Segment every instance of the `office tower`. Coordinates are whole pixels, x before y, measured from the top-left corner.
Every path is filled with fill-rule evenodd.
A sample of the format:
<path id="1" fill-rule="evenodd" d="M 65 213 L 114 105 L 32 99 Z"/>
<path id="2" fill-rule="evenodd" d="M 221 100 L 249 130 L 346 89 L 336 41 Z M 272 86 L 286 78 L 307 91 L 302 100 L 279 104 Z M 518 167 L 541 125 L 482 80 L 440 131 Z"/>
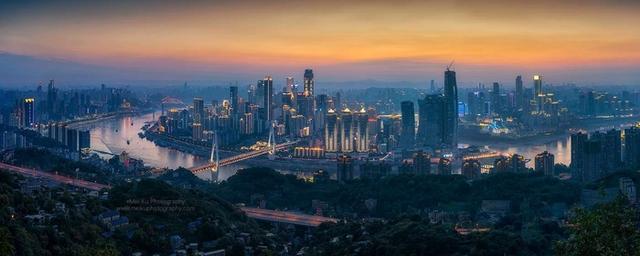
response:
<path id="1" fill-rule="evenodd" d="M 285 91 L 293 93 L 295 90 L 294 86 L 295 88 L 294 78 L 292 77 L 287 77 L 286 80 L 286 84 Z"/>
<path id="2" fill-rule="evenodd" d="M 579 180 L 583 182 L 590 182 L 602 177 L 605 171 L 602 170 L 603 162 L 603 158 L 602 145 L 601 141 L 597 140 L 592 140 L 588 139 L 584 144 L 583 152 L 584 156 L 582 166 L 580 173 Z"/>
<path id="3" fill-rule="evenodd" d="M 230 86 L 230 97 L 231 103 L 232 113 L 238 113 L 239 107 L 238 87 L 236 86 Z"/>
<path id="4" fill-rule="evenodd" d="M 302 94 L 304 95 L 300 95 L 296 98 L 296 102 L 298 113 L 304 116 L 308 119 L 312 119 L 314 115 L 315 105 L 314 97 L 312 96 L 306 95 Z"/>
<path id="5" fill-rule="evenodd" d="M 273 119 L 273 81 L 271 76 L 267 76 L 262 80 L 258 81 L 257 92 L 258 104 L 262 109 L 262 114 L 261 119 L 266 123 L 270 123 Z M 269 127 L 266 124 L 265 127 Z"/>
<path id="6" fill-rule="evenodd" d="M 341 111 L 340 124 L 340 144 L 341 152 L 351 152 L 355 149 L 353 148 L 354 142 L 354 135 L 353 122 L 354 124 L 353 116 L 349 108 L 345 108 L 345 109 Z"/>
<path id="7" fill-rule="evenodd" d="M 457 88 L 456 75 L 455 71 L 449 70 L 448 67 L 444 74 L 445 74 L 445 92 L 444 96 L 445 104 L 443 143 L 444 144 L 450 147 L 455 148 L 457 147 L 457 134 L 458 126 L 457 128 L 458 118 L 458 93 Z"/>
<path id="8" fill-rule="evenodd" d="M 462 175 L 469 179 L 475 179 L 481 176 L 481 164 L 478 160 L 474 159 L 466 159 L 468 160 L 464 160 L 461 170 Z"/>
<path id="9" fill-rule="evenodd" d="M 468 95 L 468 104 L 469 114 L 475 116 L 481 116 L 486 114 L 485 107 L 485 97 L 484 92 L 478 91 L 474 91 L 476 92 L 469 92 Z"/>
<path id="10" fill-rule="evenodd" d="M 617 171 L 622 167 L 622 161 L 621 163 L 622 156 L 621 131 L 619 130 L 612 129 L 604 133 L 596 132 L 591 135 L 591 139 L 600 141 L 602 149 L 602 158 L 603 163 L 602 170 L 606 172 Z"/>
<path id="11" fill-rule="evenodd" d="M 404 148 L 413 148 L 415 144 L 415 113 L 414 106 L 413 102 L 409 101 L 402 101 L 401 104 L 402 126 L 401 140 L 400 145 Z"/>
<path id="12" fill-rule="evenodd" d="M 438 175 L 451 175 L 452 173 L 452 171 L 451 160 L 447 158 L 440 158 L 437 169 Z"/>
<path id="13" fill-rule="evenodd" d="M 324 143 L 326 152 L 336 152 L 340 149 L 338 143 L 339 131 L 338 116 L 334 109 L 329 109 L 327 113 L 326 118 L 324 132 Z"/>
<path id="14" fill-rule="evenodd" d="M 430 156 L 426 153 L 422 151 L 419 151 L 414 154 L 413 159 L 413 165 L 415 174 L 419 175 L 423 175 L 430 174 L 431 172 L 431 161 Z"/>
<path id="15" fill-rule="evenodd" d="M 196 123 L 201 123 L 204 119 L 205 115 L 204 114 L 204 103 L 203 99 L 199 97 L 195 97 L 193 100 L 193 105 L 194 109 L 193 114 L 193 122 Z"/>
<path id="16" fill-rule="evenodd" d="M 353 178 L 353 170 L 354 168 L 352 160 L 350 156 L 346 155 L 342 155 L 337 158 L 337 171 L 336 175 L 338 182 L 342 182 L 350 180 L 354 179 Z"/>
<path id="17" fill-rule="evenodd" d="M 624 147 L 625 151 L 624 155 L 624 159 L 625 167 L 630 169 L 636 171 L 640 169 L 640 127 L 636 126 L 626 129 L 625 128 Z"/>
<path id="18" fill-rule="evenodd" d="M 304 76 L 304 89 L 303 94 L 306 96 L 313 96 L 314 94 L 314 79 L 313 70 L 311 69 L 305 69 Z"/>
<path id="19" fill-rule="evenodd" d="M 420 144 L 424 146 L 436 147 L 440 147 L 443 142 L 445 129 L 445 100 L 443 96 L 439 95 L 427 95 L 423 100 L 419 100 L 418 104 L 419 106 L 419 122 L 417 139 Z"/>
<path id="20" fill-rule="evenodd" d="M 576 178 L 579 176 L 579 172 L 581 171 L 584 160 L 584 146 L 589 136 L 585 133 L 579 132 L 579 133 L 571 135 L 571 161 L 570 165 L 572 172 L 572 176 Z"/>
<path id="21" fill-rule="evenodd" d="M 195 141 L 201 141 L 203 137 L 203 128 L 201 123 L 193 123 L 192 126 L 192 140 Z"/>
<path id="22" fill-rule="evenodd" d="M 515 82 L 516 84 L 515 101 L 516 105 L 515 103 L 517 109 L 522 109 L 524 106 L 525 99 L 524 96 L 524 92 L 522 76 L 518 75 Z"/>
<path id="23" fill-rule="evenodd" d="M 536 155 L 535 160 L 535 171 L 538 172 L 544 173 L 545 176 L 553 176 L 555 172 L 555 160 L 554 155 L 548 152 L 549 151 L 544 151 L 544 152 Z"/>
<path id="24" fill-rule="evenodd" d="M 491 96 L 491 105 L 494 114 L 501 114 L 502 112 L 502 106 L 500 96 L 500 87 L 499 83 L 495 82 L 493 84 Z"/>
<path id="25" fill-rule="evenodd" d="M 354 150 L 357 152 L 369 152 L 369 138 L 368 121 L 369 117 L 363 106 L 360 111 L 354 113 L 354 125 L 355 141 L 355 146 Z"/>
<path id="26" fill-rule="evenodd" d="M 636 188 L 635 184 L 631 178 L 625 177 L 623 177 L 619 179 L 619 184 L 620 192 L 626 197 L 629 202 L 629 203 L 634 204 L 637 202 L 637 195 Z"/>
<path id="27" fill-rule="evenodd" d="M 535 97 L 539 97 L 543 95 L 542 82 L 542 77 L 539 75 L 534 75 L 533 77 L 534 83 Z"/>
<path id="28" fill-rule="evenodd" d="M 23 117 L 22 118 L 22 123 L 21 125 L 25 127 L 30 127 L 35 124 L 35 107 L 34 109 L 35 99 L 33 98 L 26 98 L 23 100 L 22 113 Z"/>

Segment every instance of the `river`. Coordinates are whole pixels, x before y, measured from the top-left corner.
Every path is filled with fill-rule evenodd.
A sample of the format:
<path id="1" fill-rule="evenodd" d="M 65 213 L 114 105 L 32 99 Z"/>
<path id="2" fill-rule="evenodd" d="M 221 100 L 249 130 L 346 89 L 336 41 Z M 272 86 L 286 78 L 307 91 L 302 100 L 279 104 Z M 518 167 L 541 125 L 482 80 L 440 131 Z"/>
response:
<path id="1" fill-rule="evenodd" d="M 179 167 L 183 167 L 187 168 L 205 164 L 209 161 L 207 158 L 202 157 L 170 148 L 157 146 L 154 142 L 139 137 L 138 134 L 146 122 L 153 120 L 154 113 L 147 114 L 115 118 L 93 123 L 82 127 L 86 129 L 90 129 L 91 139 L 91 149 L 119 154 L 125 151 L 130 154 L 131 157 L 142 160 L 148 165 L 153 167 L 174 169 Z M 218 175 L 220 180 L 224 180 L 233 175 L 239 169 L 246 167 L 246 166 L 236 164 L 221 168 Z M 206 180 L 210 179 L 210 173 L 198 173 L 199 177 Z M 110 155 L 102 154 L 98 154 L 105 158 L 110 158 Z M 160 113 L 156 112 L 154 117 L 158 117 Z"/>
<path id="2" fill-rule="evenodd" d="M 204 164 L 208 162 L 206 158 L 169 148 L 157 146 L 151 141 L 140 138 L 138 134 L 145 123 L 154 119 L 154 113 L 109 119 L 89 124 L 82 128 L 90 129 L 91 137 L 91 149 L 119 154 L 124 151 L 128 152 L 133 158 L 140 159 L 152 167 L 175 169 L 179 167 L 190 167 Z M 504 153 L 512 154 L 516 153 L 522 155 L 527 159 L 531 159 L 527 166 L 533 167 L 535 155 L 544 151 L 554 154 L 556 163 L 569 164 L 571 156 L 570 135 L 560 135 L 554 137 L 529 140 L 525 142 L 507 143 L 493 143 L 487 148 Z M 237 170 L 248 166 L 238 164 L 221 167 L 218 177 L 221 181 L 235 174 Z M 589 131 L 602 130 L 615 128 L 619 129 L 630 126 L 634 122 L 627 121 L 585 128 Z M 206 180 L 210 179 L 210 173 L 199 173 L 199 177 Z M 477 142 L 463 142 L 471 144 L 482 144 Z M 155 117 L 159 117 L 159 112 L 155 112 Z M 106 158 L 110 156 L 102 154 Z"/>

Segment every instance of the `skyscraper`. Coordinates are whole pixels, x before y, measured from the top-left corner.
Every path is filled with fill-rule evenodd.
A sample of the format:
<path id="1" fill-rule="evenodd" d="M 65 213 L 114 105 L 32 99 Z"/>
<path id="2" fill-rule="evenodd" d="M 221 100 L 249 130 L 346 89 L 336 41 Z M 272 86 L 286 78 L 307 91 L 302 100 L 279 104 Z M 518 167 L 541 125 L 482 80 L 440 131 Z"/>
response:
<path id="1" fill-rule="evenodd" d="M 519 75 L 518 75 L 515 80 L 516 86 L 515 98 L 516 108 L 519 109 L 523 108 L 524 106 L 524 94 L 523 81 L 521 76 Z"/>
<path id="2" fill-rule="evenodd" d="M 348 107 L 341 111 L 340 122 L 340 144 L 341 152 L 351 152 L 355 149 L 353 147 L 354 145 L 354 131 L 353 122 L 354 124 L 353 115 Z"/>
<path id="3" fill-rule="evenodd" d="M 326 152 L 338 152 L 338 132 L 339 127 L 338 122 L 338 116 L 334 109 L 329 109 L 327 113 L 326 118 L 324 130 L 324 144 Z"/>
<path id="4" fill-rule="evenodd" d="M 35 122 L 35 112 L 34 108 L 35 100 L 34 98 L 25 98 L 23 101 L 23 107 L 22 116 L 23 114 L 22 120 L 23 124 L 21 124 L 25 127 L 29 127 L 32 126 Z"/>
<path id="5" fill-rule="evenodd" d="M 625 167 L 629 168 L 635 171 L 640 169 L 640 127 L 636 126 L 625 129 L 624 146 L 625 151 L 624 155 L 624 159 Z"/>
<path id="6" fill-rule="evenodd" d="M 498 82 L 494 82 L 493 84 L 491 96 L 491 106 L 493 110 L 494 114 L 501 114 L 502 112 L 502 106 L 500 98 L 500 85 Z"/>
<path id="7" fill-rule="evenodd" d="M 261 118 L 266 124 L 270 124 L 273 118 L 273 80 L 271 76 L 267 76 L 262 80 L 258 81 L 258 90 L 259 104 L 262 109 L 262 114 Z M 269 125 L 265 125 L 264 127 L 269 127 Z"/>
<path id="8" fill-rule="evenodd" d="M 230 86 L 230 97 L 231 103 L 232 113 L 238 113 L 239 107 L 239 106 L 238 99 L 239 101 L 238 92 L 238 87 L 236 86 Z"/>
<path id="9" fill-rule="evenodd" d="M 555 167 L 555 156 L 547 151 L 543 151 L 545 152 L 536 155 L 535 160 L 535 171 L 538 172 L 544 173 L 545 176 L 552 176 L 554 175 Z"/>
<path id="10" fill-rule="evenodd" d="M 313 96 L 314 94 L 314 79 L 313 70 L 311 69 L 306 69 L 304 73 L 304 89 L 303 94 L 306 96 Z"/>
<path id="11" fill-rule="evenodd" d="M 410 101 L 401 102 L 402 126 L 402 130 L 401 139 L 400 145 L 404 148 L 412 148 L 415 144 L 415 116 L 414 103 Z"/>
<path id="12" fill-rule="evenodd" d="M 427 95 L 423 100 L 419 100 L 418 104 L 419 106 L 419 122 L 417 140 L 422 146 L 428 146 L 436 148 L 441 146 L 443 142 L 445 130 L 445 98 L 441 95 Z"/>
<path id="13" fill-rule="evenodd" d="M 453 148 L 457 147 L 457 134 L 458 126 L 457 128 L 458 118 L 458 95 L 457 88 L 456 73 L 448 68 L 444 73 L 445 92 L 444 96 L 445 104 L 445 117 L 443 139 L 443 143 L 448 146 Z"/>
<path id="14" fill-rule="evenodd" d="M 356 141 L 354 150 L 357 152 L 368 152 L 369 148 L 369 136 L 368 123 L 369 117 L 367 113 L 364 108 L 360 108 L 362 109 L 354 114 L 354 125 L 355 139 Z"/>
<path id="15" fill-rule="evenodd" d="M 203 99 L 199 97 L 195 97 L 193 101 L 194 112 L 193 113 L 193 122 L 201 124 L 201 123 L 204 119 L 204 103 Z"/>
<path id="16" fill-rule="evenodd" d="M 336 177 L 338 181 L 338 182 L 342 182 L 353 179 L 353 163 L 351 158 L 347 155 L 342 155 L 337 158 L 337 170 Z"/>
<path id="17" fill-rule="evenodd" d="M 534 84 L 535 95 L 533 96 L 537 97 L 541 96 L 543 94 L 542 85 L 542 77 L 539 75 L 535 75 L 533 76 Z"/>

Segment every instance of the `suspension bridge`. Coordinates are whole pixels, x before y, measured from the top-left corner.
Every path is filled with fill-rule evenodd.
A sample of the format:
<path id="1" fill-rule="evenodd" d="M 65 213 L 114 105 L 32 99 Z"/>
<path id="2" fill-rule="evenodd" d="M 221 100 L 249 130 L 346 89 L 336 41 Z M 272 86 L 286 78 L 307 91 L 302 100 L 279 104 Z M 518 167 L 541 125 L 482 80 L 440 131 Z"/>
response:
<path id="1" fill-rule="evenodd" d="M 230 157 L 222 159 L 219 158 L 218 140 L 217 135 L 214 131 L 213 136 L 210 158 L 208 163 L 204 165 L 189 168 L 193 173 L 197 173 L 205 171 L 210 171 L 212 180 L 213 181 L 217 180 L 217 176 L 219 168 L 225 166 L 240 162 L 249 159 L 268 154 L 270 159 L 274 159 L 277 151 L 287 148 L 296 144 L 301 141 L 297 140 L 276 144 L 274 129 L 275 123 L 272 123 L 270 128 L 268 141 L 267 145 L 264 149 L 256 150 L 240 154 Z"/>

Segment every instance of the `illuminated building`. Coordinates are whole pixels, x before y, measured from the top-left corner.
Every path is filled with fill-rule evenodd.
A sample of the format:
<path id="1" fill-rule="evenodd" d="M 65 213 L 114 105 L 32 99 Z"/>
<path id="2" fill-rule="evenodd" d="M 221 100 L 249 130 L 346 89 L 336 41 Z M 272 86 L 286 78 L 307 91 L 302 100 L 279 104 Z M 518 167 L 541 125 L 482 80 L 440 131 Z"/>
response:
<path id="1" fill-rule="evenodd" d="M 196 123 L 201 123 L 205 116 L 204 115 L 204 103 L 203 99 L 199 97 L 195 97 L 193 101 L 193 108 L 194 106 L 193 115 L 193 122 Z"/>
<path id="2" fill-rule="evenodd" d="M 313 96 L 314 94 L 314 79 L 313 70 L 311 69 L 306 69 L 304 73 L 304 83 L 303 94 L 306 96 Z"/>
<path id="3" fill-rule="evenodd" d="M 341 152 L 353 152 L 354 148 L 353 149 L 354 141 L 354 119 L 352 114 L 349 108 L 346 108 L 341 111 L 340 121 L 341 120 L 339 127 L 340 127 L 340 146 Z"/>
<path id="4" fill-rule="evenodd" d="M 363 106 L 359 112 L 355 112 L 353 116 L 354 116 L 354 123 L 355 141 L 356 139 L 354 151 L 359 152 L 369 152 L 369 146 L 370 142 L 369 137 L 369 131 L 368 127 L 369 117 Z"/>
<path id="5" fill-rule="evenodd" d="M 202 141 L 203 137 L 203 128 L 201 123 L 193 123 L 192 126 L 192 140 L 195 141 Z"/>
<path id="6" fill-rule="evenodd" d="M 338 131 L 338 115 L 333 109 L 329 109 L 326 118 L 324 133 L 324 143 L 326 152 L 339 152 L 338 143 L 338 136 L 339 138 Z"/>
<path id="7" fill-rule="evenodd" d="M 325 152 L 323 148 L 315 147 L 295 147 L 293 156 L 299 158 L 313 158 L 315 159 L 324 158 L 324 152 Z"/>
<path id="8" fill-rule="evenodd" d="M 553 176 L 555 172 L 555 163 L 554 159 L 555 159 L 554 155 L 548 152 L 549 151 L 544 151 L 544 152 L 537 155 L 536 154 L 535 161 L 535 171 L 537 172 L 544 173 L 544 175 L 549 176 Z"/>
<path id="9" fill-rule="evenodd" d="M 23 104 L 22 115 L 23 115 L 22 120 L 22 126 L 26 127 L 30 127 L 35 124 L 35 112 L 34 108 L 35 100 L 34 98 L 26 98 L 23 100 Z"/>

